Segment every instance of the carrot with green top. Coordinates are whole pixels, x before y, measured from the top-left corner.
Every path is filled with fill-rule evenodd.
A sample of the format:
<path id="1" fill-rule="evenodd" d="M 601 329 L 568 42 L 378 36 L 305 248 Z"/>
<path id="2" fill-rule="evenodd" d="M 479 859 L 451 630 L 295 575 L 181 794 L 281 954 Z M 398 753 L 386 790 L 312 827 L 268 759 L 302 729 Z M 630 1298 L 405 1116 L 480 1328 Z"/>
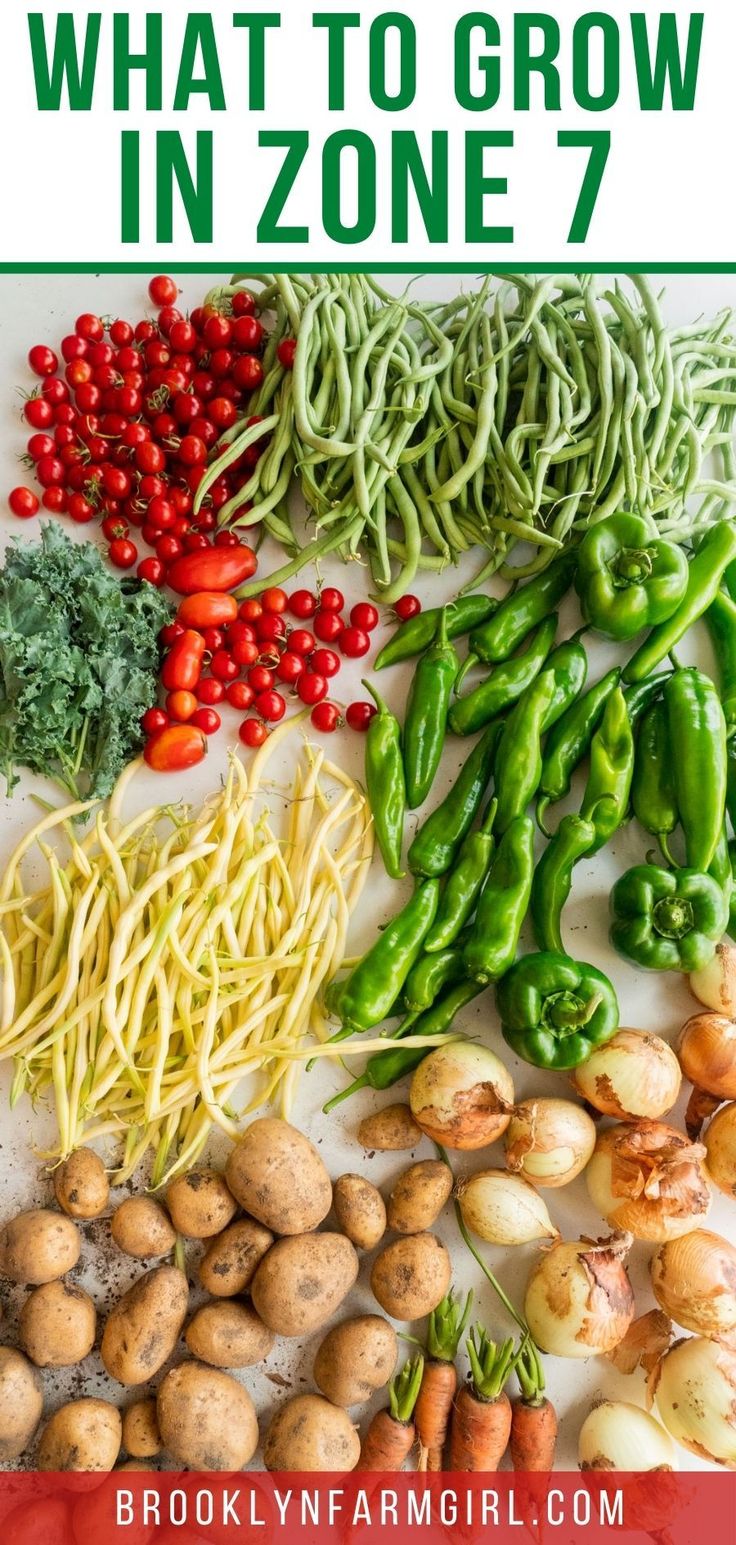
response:
<path id="1" fill-rule="evenodd" d="M 545 1383 L 540 1356 L 532 1340 L 528 1339 L 522 1344 L 515 1370 L 521 1390 L 521 1396 L 513 1401 L 511 1410 L 510 1455 L 514 1471 L 552 1472 L 554 1465 L 557 1430 L 557 1415 L 554 1407 L 544 1393 Z"/>
<path id="2" fill-rule="evenodd" d="M 460 1341 L 472 1307 L 473 1293 L 469 1291 L 463 1309 L 451 1290 L 429 1316 L 425 1361 L 422 1381 L 414 1413 L 415 1426 L 420 1446 L 419 1471 L 438 1472 L 442 1470 L 442 1461 L 457 1385 L 456 1360 Z"/>
<path id="3" fill-rule="evenodd" d="M 372 1418 L 361 1447 L 361 1453 L 357 1469 L 361 1471 L 379 1471 L 396 1472 L 400 1471 L 414 1444 L 416 1434 L 413 1416 L 424 1372 L 424 1358 L 420 1355 L 407 1362 L 401 1372 L 392 1379 L 389 1385 L 389 1407 L 381 1410 Z"/>
<path id="4" fill-rule="evenodd" d="M 474 1327 L 467 1339 L 467 1349 L 471 1367 L 469 1380 L 460 1391 L 455 1403 L 450 1436 L 450 1467 L 451 1471 L 489 1473 L 497 1470 L 508 1445 L 511 1428 L 511 1405 L 504 1388 L 516 1361 L 513 1338 L 509 1338 L 499 1346 L 490 1339 L 483 1327 Z"/>

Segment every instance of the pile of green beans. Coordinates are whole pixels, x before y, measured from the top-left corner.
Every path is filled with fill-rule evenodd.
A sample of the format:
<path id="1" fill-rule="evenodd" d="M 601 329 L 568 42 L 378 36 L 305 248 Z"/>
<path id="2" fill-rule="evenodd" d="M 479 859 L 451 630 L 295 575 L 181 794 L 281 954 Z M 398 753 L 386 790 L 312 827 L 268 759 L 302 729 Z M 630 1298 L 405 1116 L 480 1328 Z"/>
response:
<path id="1" fill-rule="evenodd" d="M 736 344 L 730 337 L 730 313 L 680 329 L 667 327 L 655 290 L 643 275 L 632 278 L 633 293 L 592 275 L 504 276 L 442 304 L 389 295 L 370 275 L 242 275 L 211 293 L 208 302 L 227 309 L 237 289 L 247 284 L 269 324 L 262 386 L 247 404 L 247 417 L 225 433 L 196 496 L 196 510 L 219 474 L 256 444 L 264 447 L 250 478 L 219 512 L 219 522 L 262 527 L 286 549 L 287 561 L 268 582 L 286 582 L 305 564 L 335 550 L 346 560 L 367 556 L 377 593 L 389 602 L 408 588 L 418 570 L 440 571 L 470 547 L 486 549 L 474 586 L 500 569 L 515 577 L 536 572 L 590 524 L 627 505 L 654 519 L 663 533 L 682 543 L 720 519 L 736 498 Z M 295 531 L 288 502 L 296 479 L 315 535 L 303 545 Z M 523 567 L 508 567 L 509 554 L 520 540 L 537 550 Z M 280 365 L 277 348 L 286 337 L 298 341 L 292 370 Z M 720 456 L 721 479 L 703 476 L 703 461 L 711 451 Z M 265 582 L 255 578 L 240 593 L 256 593 Z M 701 502 L 691 514 L 691 495 Z"/>

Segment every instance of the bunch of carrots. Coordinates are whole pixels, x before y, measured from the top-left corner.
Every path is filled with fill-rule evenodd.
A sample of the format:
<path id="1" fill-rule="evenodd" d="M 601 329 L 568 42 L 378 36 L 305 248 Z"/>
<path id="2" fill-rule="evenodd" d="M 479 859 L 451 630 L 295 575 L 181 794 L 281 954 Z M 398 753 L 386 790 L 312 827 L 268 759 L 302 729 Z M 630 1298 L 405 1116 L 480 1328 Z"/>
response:
<path id="1" fill-rule="evenodd" d="M 408 1361 L 389 1386 L 389 1405 L 373 1417 L 363 1442 L 359 1467 L 363 1471 L 399 1471 L 418 1440 L 420 1471 L 441 1472 L 449 1436 L 448 1470 L 466 1472 L 496 1472 L 508 1448 L 514 1471 L 552 1472 L 558 1426 L 555 1409 L 544 1393 L 544 1377 L 537 1349 L 529 1336 L 523 1335 L 516 1349 L 512 1337 L 498 1345 L 480 1325 L 471 1329 L 466 1341 L 471 1373 L 459 1390 L 456 1363 L 459 1345 L 470 1313 L 472 1293 L 462 1309 L 451 1291 L 430 1317 L 425 1354 Z M 505 1388 L 513 1372 L 520 1386 L 520 1396 L 511 1402 Z"/>

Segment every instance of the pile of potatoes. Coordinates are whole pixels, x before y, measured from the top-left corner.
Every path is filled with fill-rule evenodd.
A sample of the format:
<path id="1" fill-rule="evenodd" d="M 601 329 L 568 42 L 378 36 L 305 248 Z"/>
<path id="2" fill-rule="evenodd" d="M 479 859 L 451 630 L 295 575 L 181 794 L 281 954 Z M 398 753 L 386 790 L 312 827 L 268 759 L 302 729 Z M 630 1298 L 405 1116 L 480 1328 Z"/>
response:
<path id="1" fill-rule="evenodd" d="M 359 1251 L 376 1250 L 369 1283 L 384 1314 L 401 1321 L 419 1320 L 436 1307 L 451 1285 L 448 1251 L 431 1230 L 452 1191 L 449 1167 L 436 1160 L 414 1163 L 398 1177 L 386 1202 L 375 1187 L 358 1174 L 342 1175 L 333 1185 L 318 1151 L 304 1135 L 282 1119 L 253 1120 L 229 1153 L 224 1173 L 202 1168 L 174 1179 L 161 1202 L 150 1195 L 128 1196 L 109 1216 L 110 1235 L 118 1248 L 147 1268 L 110 1309 L 98 1336 L 97 1311 L 89 1295 L 67 1277 L 80 1259 L 79 1221 L 101 1217 L 109 1208 L 109 1188 L 102 1161 L 90 1150 L 78 1150 L 53 1174 L 58 1211 L 43 1207 L 20 1214 L 0 1230 L 0 1276 L 32 1288 L 18 1319 L 18 1347 L 0 1346 L 0 1463 L 27 1453 L 44 1413 L 41 1369 L 75 1365 L 97 1345 L 109 1378 L 137 1395 L 121 1410 L 110 1400 L 87 1398 L 69 1401 L 51 1415 L 39 1434 L 34 1461 L 39 1470 L 112 1470 L 127 1453 L 127 1468 L 152 1468 L 159 1455 L 192 1470 L 240 1470 L 253 1458 L 259 1439 L 257 1416 L 247 1388 L 227 1370 L 255 1367 L 267 1358 L 277 1337 L 302 1338 L 330 1325 L 313 1361 L 316 1392 L 287 1399 L 279 1408 L 264 1437 L 264 1459 L 267 1469 L 350 1470 L 359 1462 L 360 1442 L 349 1409 L 370 1399 L 394 1374 L 398 1351 L 396 1331 L 381 1314 L 365 1314 L 330 1324 L 359 1276 Z M 377 1118 L 380 1130 L 359 1134 L 366 1145 L 398 1149 L 415 1144 L 412 1119 L 391 1114 L 391 1107 Z M 201 1241 L 205 1249 L 196 1272 L 208 1299 L 192 1313 L 182 1241 Z M 182 1335 L 191 1358 L 167 1369 Z M 139 1390 L 161 1376 L 155 1395 Z M 321 1228 L 331 1212 L 337 1226 Z M 383 1244 L 387 1228 L 397 1237 Z"/>

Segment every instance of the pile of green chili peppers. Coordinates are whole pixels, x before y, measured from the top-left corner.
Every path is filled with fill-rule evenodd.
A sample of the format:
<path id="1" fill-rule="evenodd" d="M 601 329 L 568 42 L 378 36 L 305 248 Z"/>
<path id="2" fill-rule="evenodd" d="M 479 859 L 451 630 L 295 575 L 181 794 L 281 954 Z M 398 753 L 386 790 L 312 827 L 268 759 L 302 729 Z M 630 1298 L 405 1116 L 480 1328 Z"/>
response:
<path id="1" fill-rule="evenodd" d="M 648 842 L 640 862 L 620 877 L 611 894 L 610 942 L 622 956 L 644 969 L 694 971 L 706 963 L 732 922 L 736 841 L 729 842 L 727 816 L 736 831 L 736 659 L 736 529 L 724 523 L 709 530 L 687 563 L 645 520 L 623 513 L 593 527 L 573 554 L 567 552 L 499 602 L 477 595 L 416 617 L 400 627 L 378 656 L 376 668 L 416 659 L 403 725 L 370 683 L 378 710 L 367 733 L 366 778 L 380 850 L 390 876 L 413 875 L 415 892 L 338 991 L 332 1005 L 342 1020 L 341 1038 L 398 1020 L 386 1049 L 370 1057 L 364 1073 L 329 1105 L 360 1087 L 386 1088 L 415 1067 L 427 1050 L 401 1046 L 404 1036 L 453 1036 L 455 1015 L 488 987 L 494 985 L 502 1033 L 517 1055 L 540 1067 L 573 1068 L 618 1029 L 618 1009 L 613 985 L 592 965 L 571 959 L 563 939 L 563 917 L 577 863 L 595 855 L 634 817 Z M 424 805 L 439 766 L 446 737 L 478 735 L 448 795 L 420 822 L 403 857 L 406 812 Z M 620 643 L 637 638 L 646 623 L 651 631 L 629 657 L 589 684 L 585 634 L 589 627 Z M 693 622 L 704 615 L 715 650 L 719 686 L 699 669 L 682 665 L 674 650 Z M 575 584 L 584 626 L 559 644 L 557 607 Z M 550 810 L 570 795 L 574 775 L 587 765 L 579 808 L 565 813 L 553 829 Z M 480 661 L 491 668 L 483 681 L 462 692 L 465 672 Z M 527 919 L 539 952 L 516 957 Z M 468 635 L 468 657 L 462 668 L 452 640 Z M 546 840 L 540 856 L 534 849 L 538 830 Z"/>

